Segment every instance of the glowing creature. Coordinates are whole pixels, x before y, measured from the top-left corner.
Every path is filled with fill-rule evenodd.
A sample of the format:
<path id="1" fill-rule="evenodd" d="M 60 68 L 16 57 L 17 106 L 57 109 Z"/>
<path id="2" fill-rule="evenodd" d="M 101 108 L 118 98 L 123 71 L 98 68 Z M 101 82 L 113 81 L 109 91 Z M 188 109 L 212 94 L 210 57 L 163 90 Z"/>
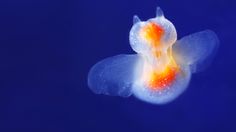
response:
<path id="1" fill-rule="evenodd" d="M 88 77 L 88 84 L 90 88 L 94 93 L 107 95 L 127 97 L 133 94 L 136 97 L 144 101 L 155 104 L 163 104 L 172 101 L 182 93 L 187 87 L 191 77 L 191 74 L 205 68 L 206 61 L 210 61 L 214 54 L 218 46 L 218 39 L 216 35 L 213 31 L 207 30 L 186 36 L 177 41 L 177 35 L 175 27 L 170 21 L 165 18 L 161 9 L 158 6 L 156 12 L 156 17 L 143 22 L 135 15 L 133 19 L 134 24 L 130 32 L 130 44 L 132 48 L 138 54 L 128 55 L 123 54 L 104 59 L 93 66 L 90 71 Z"/>

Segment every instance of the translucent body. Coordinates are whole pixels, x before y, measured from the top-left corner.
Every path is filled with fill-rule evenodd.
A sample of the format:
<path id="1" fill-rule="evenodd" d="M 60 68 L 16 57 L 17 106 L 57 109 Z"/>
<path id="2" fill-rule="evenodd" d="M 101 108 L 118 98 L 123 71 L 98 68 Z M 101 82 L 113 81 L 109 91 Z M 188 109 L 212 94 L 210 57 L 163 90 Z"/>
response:
<path id="1" fill-rule="evenodd" d="M 162 10 L 158 6 L 156 14 L 156 17 L 143 22 L 135 15 L 133 20 L 134 24 L 130 32 L 130 44 L 132 48 L 138 54 L 130 55 L 119 55 L 102 60 L 93 66 L 90 71 L 88 77 L 88 84 L 90 88 L 94 93 L 107 95 L 127 97 L 133 94 L 136 97 L 144 101 L 155 104 L 164 104 L 173 100 L 179 96 L 187 87 L 191 78 L 191 73 L 201 70 L 205 68 L 204 64 L 213 58 L 213 56 L 217 49 L 219 40 L 213 31 L 207 30 L 184 37 L 177 41 L 177 34 L 174 25 L 164 17 Z"/>

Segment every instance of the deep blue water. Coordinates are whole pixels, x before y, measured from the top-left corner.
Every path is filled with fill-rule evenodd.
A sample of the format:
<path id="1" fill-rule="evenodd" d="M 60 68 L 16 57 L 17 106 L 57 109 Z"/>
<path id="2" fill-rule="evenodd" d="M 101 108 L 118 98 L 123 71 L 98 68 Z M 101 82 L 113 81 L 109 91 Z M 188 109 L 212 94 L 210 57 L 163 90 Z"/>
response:
<path id="1" fill-rule="evenodd" d="M 235 35 L 236 27 L 236 3 L 232 0 L 173 0 L 169 1 L 164 0 L 53 0 L 8 0 L 0 2 L 0 99 L 0 132 L 9 132 L 80 132 L 94 131 L 99 132 L 149 131 L 158 132 L 204 132 L 236 132 L 236 127 L 236 58 L 236 39 Z M 188 34 L 206 29 L 211 29 L 216 32 L 220 40 L 220 46 L 217 54 L 210 68 L 201 73 L 194 74 L 188 89 L 178 98 L 174 101 L 162 106 L 145 103 L 133 97 L 127 98 L 103 96 L 92 94 L 87 85 L 87 74 L 91 66 L 101 59 L 121 53 L 134 53 L 130 48 L 128 39 L 129 31 L 132 25 L 132 16 L 137 13 L 143 21 L 154 16 L 156 6 L 160 6 L 163 10 L 166 17 L 174 23 L 178 33 L 178 39 Z"/>

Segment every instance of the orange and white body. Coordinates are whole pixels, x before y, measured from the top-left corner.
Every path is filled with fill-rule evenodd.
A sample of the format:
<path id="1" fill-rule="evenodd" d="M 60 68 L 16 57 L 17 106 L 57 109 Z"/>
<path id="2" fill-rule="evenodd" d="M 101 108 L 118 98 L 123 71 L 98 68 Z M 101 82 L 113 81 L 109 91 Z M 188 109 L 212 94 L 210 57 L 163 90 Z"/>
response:
<path id="1" fill-rule="evenodd" d="M 165 18 L 160 8 L 157 8 L 157 15 L 156 17 L 145 22 L 140 22 L 137 16 L 134 17 L 134 24 L 130 32 L 130 43 L 133 50 L 140 54 L 141 57 L 143 58 L 141 64 L 137 67 L 136 72 L 140 72 L 136 77 L 133 86 L 133 94 L 137 97 L 145 101 L 158 104 L 165 103 L 170 101 L 180 94 L 187 86 L 190 79 L 190 73 L 189 68 L 176 63 L 173 57 L 172 51 L 172 47 L 176 40 L 177 40 L 177 36 L 175 28 L 172 23 Z"/>

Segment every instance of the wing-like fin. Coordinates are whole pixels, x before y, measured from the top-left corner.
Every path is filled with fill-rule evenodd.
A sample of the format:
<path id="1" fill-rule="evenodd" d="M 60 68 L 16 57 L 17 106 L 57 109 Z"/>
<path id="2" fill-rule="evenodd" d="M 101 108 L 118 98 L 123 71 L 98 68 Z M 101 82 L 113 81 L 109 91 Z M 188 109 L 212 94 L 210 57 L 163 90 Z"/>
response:
<path id="1" fill-rule="evenodd" d="M 184 37 L 176 42 L 173 46 L 173 48 L 174 56 L 177 61 L 178 62 L 182 64 L 186 64 L 191 66 L 191 70 L 194 74 L 194 72 L 198 72 L 204 70 L 211 62 L 217 50 L 219 45 L 219 41 L 217 36 L 213 31 L 209 30 L 203 30 L 205 31 L 198 32 Z"/>
<path id="2" fill-rule="evenodd" d="M 134 79 L 135 69 L 136 65 L 140 59 L 141 58 L 137 55 L 119 55 L 111 57 L 110 57 L 103 60 L 94 65 L 91 69 L 88 76 L 88 84 L 90 88 L 94 93 L 98 94 L 102 94 L 114 96 L 118 96 L 127 97 L 131 95 L 132 93 L 132 86 Z"/>

